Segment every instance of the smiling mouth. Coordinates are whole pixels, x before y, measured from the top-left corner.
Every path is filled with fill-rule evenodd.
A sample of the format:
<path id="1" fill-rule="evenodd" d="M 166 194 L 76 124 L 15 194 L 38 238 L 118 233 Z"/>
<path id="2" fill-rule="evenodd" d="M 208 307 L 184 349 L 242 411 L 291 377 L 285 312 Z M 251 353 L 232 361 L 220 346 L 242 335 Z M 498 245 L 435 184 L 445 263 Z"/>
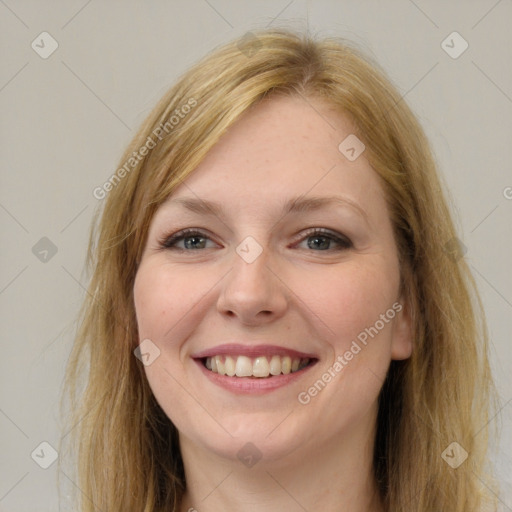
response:
<path id="1" fill-rule="evenodd" d="M 216 356 L 202 358 L 203 365 L 210 371 L 224 376 L 241 378 L 245 377 L 262 379 L 269 378 L 280 375 L 285 375 L 298 372 L 315 363 L 317 359 L 274 355 L 269 357 L 265 356 L 249 357 L 243 355 L 233 356 L 216 355 Z"/>

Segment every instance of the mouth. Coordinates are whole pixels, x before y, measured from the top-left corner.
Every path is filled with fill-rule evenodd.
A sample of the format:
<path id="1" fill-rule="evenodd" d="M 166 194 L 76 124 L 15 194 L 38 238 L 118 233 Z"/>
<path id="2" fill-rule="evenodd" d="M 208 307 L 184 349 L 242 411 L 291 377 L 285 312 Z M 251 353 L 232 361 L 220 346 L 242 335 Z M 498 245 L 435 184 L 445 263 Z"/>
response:
<path id="1" fill-rule="evenodd" d="M 245 355 L 218 355 L 202 358 L 201 361 L 205 368 L 214 373 L 224 376 L 242 378 L 247 378 L 266 379 L 281 375 L 285 375 L 298 372 L 314 363 L 314 359 L 308 357 L 304 358 L 287 356 L 274 355 L 268 356 L 263 355 L 255 357 L 249 357 Z"/>
<path id="2" fill-rule="evenodd" d="M 192 355 L 193 359 L 207 377 L 216 384 L 236 393 L 257 393 L 271 391 L 287 385 L 298 379 L 319 361 L 316 355 L 272 345 L 255 345 L 225 344 L 208 349 Z"/>

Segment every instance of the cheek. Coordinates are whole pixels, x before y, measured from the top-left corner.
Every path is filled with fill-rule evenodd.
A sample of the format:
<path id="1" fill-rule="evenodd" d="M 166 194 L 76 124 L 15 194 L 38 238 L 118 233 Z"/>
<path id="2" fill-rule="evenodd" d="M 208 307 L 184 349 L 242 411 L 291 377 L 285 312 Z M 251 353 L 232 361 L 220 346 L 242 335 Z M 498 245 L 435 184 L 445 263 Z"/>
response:
<path id="1" fill-rule="evenodd" d="M 149 338 L 162 347 L 163 340 L 172 335 L 172 328 L 179 325 L 179 319 L 184 317 L 193 306 L 194 301 L 198 301 L 190 293 L 190 280 L 187 287 L 186 278 L 178 272 L 166 271 L 166 267 L 153 265 L 149 262 L 141 265 L 136 276 L 133 290 L 135 309 L 140 340 Z"/>
<path id="2" fill-rule="evenodd" d="M 144 367 L 148 382 L 158 403 L 177 427 L 185 429 L 195 420 L 191 416 L 193 412 L 197 413 L 186 390 L 191 388 L 180 354 L 181 340 L 187 337 L 185 330 L 191 313 L 205 291 L 198 289 L 197 293 L 189 293 L 195 289 L 188 274 L 177 272 L 167 265 L 160 262 L 143 261 L 137 273 L 134 284 L 134 301 L 140 341 L 149 339 L 158 347 L 159 353 L 152 363 Z"/>
<path id="3" fill-rule="evenodd" d="M 158 339 L 158 327 L 162 322 L 165 311 L 168 311 L 170 299 L 170 294 L 165 294 L 166 283 L 159 279 L 157 273 L 151 271 L 151 267 L 147 265 L 141 265 L 136 276 L 134 286 L 134 301 L 140 340 L 147 338 L 154 339 Z"/>
<path id="4" fill-rule="evenodd" d="M 140 339 L 149 338 L 160 342 L 175 337 L 174 329 L 179 330 L 181 320 L 185 318 L 196 307 L 205 291 L 205 287 L 194 286 L 194 281 L 188 273 L 176 271 L 167 265 L 146 263 L 140 266 L 134 284 L 134 300 Z"/>
<path id="5" fill-rule="evenodd" d="M 338 266 L 321 281 L 325 284 L 321 289 L 311 281 L 304 283 L 301 293 L 309 293 L 311 307 L 332 332 L 325 340 L 331 347 L 331 353 L 313 377 L 305 381 L 298 398 L 302 408 L 304 403 L 322 417 L 322 424 L 334 431 L 338 431 L 350 425 L 358 425 L 361 420 L 374 406 L 382 386 L 391 358 L 392 325 L 395 312 L 392 306 L 396 302 L 399 288 L 399 273 L 390 260 L 370 256 L 353 263 Z M 389 312 L 385 322 L 380 317 Z M 377 330 L 373 330 L 377 322 Z"/>
<path id="6" fill-rule="evenodd" d="M 316 312 L 329 334 L 328 339 L 337 352 L 345 349 L 364 329 L 374 325 L 381 318 L 397 299 L 399 281 L 398 270 L 377 260 L 373 262 L 360 263 L 333 267 L 332 271 L 327 274 L 323 274 L 321 279 L 302 279 L 302 285 L 297 280 L 297 285 L 301 290 L 301 295 L 312 311 Z M 390 322 L 383 327 L 378 322 L 383 334 L 390 331 Z"/>

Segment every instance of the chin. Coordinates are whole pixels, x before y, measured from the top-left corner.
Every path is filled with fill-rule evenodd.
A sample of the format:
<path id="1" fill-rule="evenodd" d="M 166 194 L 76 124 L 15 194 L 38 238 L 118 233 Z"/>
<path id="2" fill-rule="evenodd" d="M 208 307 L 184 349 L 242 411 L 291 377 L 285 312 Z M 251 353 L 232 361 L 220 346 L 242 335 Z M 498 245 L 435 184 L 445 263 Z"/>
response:
<path id="1" fill-rule="evenodd" d="M 288 424 L 282 428 L 278 428 L 285 418 L 287 414 L 252 414 L 237 415 L 230 419 L 223 419 L 222 424 L 231 435 L 223 431 L 204 437 L 205 431 L 196 432 L 194 436 L 196 445 L 201 445 L 207 450 L 220 457 L 230 460 L 239 461 L 244 465 L 247 458 L 254 460 L 258 459 L 258 466 L 261 467 L 267 464 L 282 461 L 289 455 L 295 452 L 306 444 L 306 431 L 302 437 L 297 431 L 296 424 Z"/>

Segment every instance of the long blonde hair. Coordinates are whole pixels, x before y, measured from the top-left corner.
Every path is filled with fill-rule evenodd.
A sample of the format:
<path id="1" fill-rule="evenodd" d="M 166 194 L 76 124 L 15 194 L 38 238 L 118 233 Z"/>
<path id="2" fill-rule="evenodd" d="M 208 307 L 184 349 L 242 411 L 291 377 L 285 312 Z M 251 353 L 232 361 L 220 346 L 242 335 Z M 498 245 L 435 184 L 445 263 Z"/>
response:
<path id="1" fill-rule="evenodd" d="M 414 324 L 414 350 L 409 360 L 392 362 L 380 396 L 374 463 L 375 474 L 386 511 L 479 511 L 485 502 L 480 482 L 486 475 L 488 426 L 494 389 L 489 367 L 487 334 L 482 309 L 473 278 L 460 251 L 453 222 L 426 137 L 406 103 L 378 65 L 347 42 L 334 37 L 321 40 L 284 30 L 265 30 L 218 48 L 180 78 L 149 115 L 123 155 L 118 169 L 95 194 L 102 201 L 91 232 L 87 266 L 92 274 L 67 370 L 65 389 L 72 412 L 68 423 L 74 427 L 69 438 L 78 451 L 77 483 L 83 512 L 133 510 L 148 512 L 177 511 L 186 485 L 176 429 L 153 398 L 142 364 L 132 353 L 139 343 L 133 300 L 133 284 L 151 220 L 157 208 L 196 167 L 224 133 L 251 106 L 273 93 L 322 98 L 351 119 L 366 148 L 365 155 L 384 185 L 400 257 L 402 288 L 409 302 Z M 457 468 L 446 458 L 464 449 L 469 457 Z"/>

